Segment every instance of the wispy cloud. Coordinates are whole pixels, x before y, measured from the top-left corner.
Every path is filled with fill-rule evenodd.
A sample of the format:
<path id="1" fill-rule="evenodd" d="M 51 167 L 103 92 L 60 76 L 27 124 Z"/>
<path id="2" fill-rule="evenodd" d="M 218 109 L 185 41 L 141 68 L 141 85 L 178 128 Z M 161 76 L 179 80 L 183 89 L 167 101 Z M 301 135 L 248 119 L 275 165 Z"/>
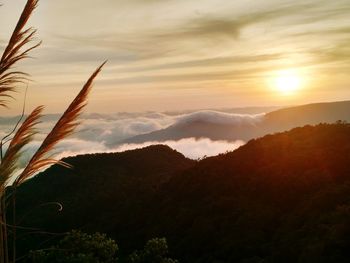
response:
<path id="1" fill-rule="evenodd" d="M 313 0 L 299 1 L 283 0 L 249 1 L 205 0 L 201 1 L 181 0 L 128 0 L 74 1 L 63 0 L 59 1 L 43 1 L 33 18 L 33 25 L 39 29 L 40 37 L 44 41 L 40 51 L 34 54 L 37 59 L 26 62 L 26 67 L 36 81 L 32 84 L 35 104 L 49 91 L 52 95 L 44 97 L 48 104 L 64 106 L 64 102 L 57 102 L 56 97 L 71 95 L 71 87 L 78 85 L 90 72 L 91 65 L 108 58 L 110 62 L 102 75 L 96 97 L 95 111 L 103 111 L 106 107 L 118 111 L 124 110 L 153 109 L 161 110 L 165 107 L 161 102 L 172 97 L 180 98 L 188 104 L 180 106 L 188 108 L 194 104 L 195 96 L 190 99 L 185 90 L 196 90 L 198 96 L 216 98 L 216 106 L 268 104 L 294 104 L 296 101 L 288 101 L 284 98 L 271 101 L 270 90 L 263 84 L 272 71 L 290 67 L 311 69 L 309 78 L 315 81 L 309 85 L 316 88 L 312 94 L 304 94 L 303 101 L 325 100 L 331 97 L 340 96 L 335 92 L 341 92 L 342 96 L 347 96 L 341 87 L 349 83 L 349 78 L 339 77 L 340 74 L 326 74 L 327 70 L 341 72 L 348 70 L 349 50 L 343 43 L 348 43 L 350 34 L 349 23 L 350 2 L 346 0 Z M 18 8 L 18 2 L 5 1 L 5 5 L 0 8 L 0 46 L 11 30 L 9 26 L 13 21 Z M 317 91 L 318 86 L 338 84 L 326 95 Z M 111 97 L 120 98 L 130 103 L 113 103 Z M 136 99 L 145 97 L 145 89 L 149 90 L 147 99 Z M 208 100 L 203 100 L 199 103 L 204 107 Z M 172 108 L 181 107 L 174 102 Z M 261 98 L 256 94 L 265 94 Z M 157 100 L 152 98 L 162 96 Z M 322 83 L 317 82 L 321 77 Z"/>
<path id="2" fill-rule="evenodd" d="M 282 59 L 289 54 L 283 54 L 277 53 L 275 54 L 248 55 L 244 56 L 231 56 L 213 57 L 209 58 L 192 60 L 180 62 L 161 64 L 149 66 L 136 67 L 124 68 L 120 71 L 125 72 L 141 72 L 154 71 L 159 70 L 159 71 L 172 69 L 201 68 L 207 68 L 223 66 L 234 65 L 238 64 L 240 65 L 248 63 L 253 63 L 255 64 L 261 62 L 272 61 Z"/>
<path id="3" fill-rule="evenodd" d="M 159 34 L 154 36 L 162 40 L 168 39 L 172 40 L 176 39 L 181 42 L 186 37 L 193 39 L 197 39 L 202 37 L 209 38 L 223 37 L 234 38 L 238 38 L 240 35 L 242 30 L 249 26 L 270 21 L 293 16 L 302 12 L 306 12 L 314 7 L 314 4 L 309 3 L 305 4 L 298 4 L 294 3 L 279 7 L 275 7 L 248 13 L 247 14 L 230 17 L 208 17 L 206 16 L 187 21 L 177 29 L 174 28 L 167 33 Z"/>

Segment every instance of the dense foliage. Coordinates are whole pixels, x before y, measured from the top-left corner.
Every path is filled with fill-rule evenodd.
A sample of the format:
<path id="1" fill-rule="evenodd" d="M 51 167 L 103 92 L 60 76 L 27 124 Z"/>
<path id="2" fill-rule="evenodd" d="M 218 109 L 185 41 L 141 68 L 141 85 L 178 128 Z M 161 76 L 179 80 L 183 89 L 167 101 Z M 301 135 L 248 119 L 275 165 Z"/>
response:
<path id="1" fill-rule="evenodd" d="M 142 250 L 134 251 L 131 255 L 127 256 L 123 259 L 117 258 L 118 247 L 115 241 L 109 238 L 104 234 L 97 233 L 93 234 L 88 234 L 80 231 L 74 230 L 65 235 L 57 244 L 50 247 L 50 248 L 33 251 L 31 251 L 29 256 L 24 260 L 28 263 L 177 263 L 179 262 L 168 257 L 168 246 L 165 238 L 155 238 L 148 241 Z"/>
<path id="2" fill-rule="evenodd" d="M 36 263 L 115 263 L 117 260 L 116 254 L 117 256 L 118 247 L 115 241 L 106 237 L 106 235 L 98 233 L 91 235 L 77 231 L 73 231 L 67 235 L 54 246 L 48 249 L 33 251 L 30 256 L 31 262 Z"/>
<path id="3" fill-rule="evenodd" d="M 133 252 L 127 259 L 126 261 L 129 263 L 178 263 L 178 261 L 167 257 L 168 253 L 169 253 L 168 248 L 167 242 L 165 238 L 155 238 L 148 241 L 142 250 L 138 250 Z"/>
<path id="4" fill-rule="evenodd" d="M 155 237 L 164 236 L 169 241 L 170 254 L 182 262 L 309 262 L 349 262 L 350 230 L 350 125 L 342 123 L 303 127 L 253 140 L 236 151 L 195 162 L 188 160 L 178 153 L 164 146 L 156 146 L 124 153 L 80 156 L 68 159 L 76 168 L 70 171 L 54 166 L 18 189 L 18 214 L 23 216 L 22 224 L 54 232 L 61 232 L 76 228 L 91 232 L 105 232 L 118 242 L 122 251 L 129 255 L 135 249 L 141 249 L 146 241 Z M 21 238 L 23 251 L 46 239 L 42 236 L 25 235 Z M 62 202 L 64 209 L 59 213 L 51 207 L 40 206 L 43 202 Z"/>

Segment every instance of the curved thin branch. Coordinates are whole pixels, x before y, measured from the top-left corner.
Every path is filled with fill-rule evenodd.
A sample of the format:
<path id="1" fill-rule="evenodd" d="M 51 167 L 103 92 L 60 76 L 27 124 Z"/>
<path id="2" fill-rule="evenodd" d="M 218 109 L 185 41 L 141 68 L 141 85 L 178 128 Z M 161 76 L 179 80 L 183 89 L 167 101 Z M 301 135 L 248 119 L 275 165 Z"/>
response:
<path id="1" fill-rule="evenodd" d="M 48 202 L 41 204 L 33 208 L 26 213 L 18 220 L 18 224 L 19 224 L 31 213 L 37 209 L 42 207 L 44 206 L 55 205 L 59 208 L 58 209 L 57 211 L 59 212 L 63 211 L 63 205 L 61 203 L 57 202 Z"/>

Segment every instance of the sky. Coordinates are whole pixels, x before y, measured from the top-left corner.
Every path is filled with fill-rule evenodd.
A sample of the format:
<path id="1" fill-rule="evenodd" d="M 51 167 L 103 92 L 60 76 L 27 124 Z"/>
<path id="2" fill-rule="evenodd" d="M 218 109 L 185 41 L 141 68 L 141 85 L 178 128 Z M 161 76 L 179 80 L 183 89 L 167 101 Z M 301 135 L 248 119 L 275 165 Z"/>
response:
<path id="1" fill-rule="evenodd" d="M 163 111 L 244 107 L 250 106 L 293 105 L 324 101 L 350 100 L 350 15 L 350 0 L 307 0 L 303 1 L 289 0 L 82 0 L 42 0 L 28 24 L 38 29 L 37 39 L 43 41 L 42 45 L 32 53 L 33 58 L 17 66 L 32 75 L 33 82 L 29 84 L 27 109 L 42 104 L 46 105 L 46 111 L 51 113 L 63 111 L 96 67 L 108 58 L 108 62 L 96 82 L 86 111 L 103 113 L 122 112 Z M 24 4 L 25 0 L 0 0 L 0 51 L 4 48 Z M 298 89 L 292 93 L 281 92 L 274 84 L 282 72 L 293 72 L 298 82 Z M 14 114 L 19 112 L 25 86 L 21 86 L 14 102 L 9 110 L 1 110 L 6 114 Z"/>

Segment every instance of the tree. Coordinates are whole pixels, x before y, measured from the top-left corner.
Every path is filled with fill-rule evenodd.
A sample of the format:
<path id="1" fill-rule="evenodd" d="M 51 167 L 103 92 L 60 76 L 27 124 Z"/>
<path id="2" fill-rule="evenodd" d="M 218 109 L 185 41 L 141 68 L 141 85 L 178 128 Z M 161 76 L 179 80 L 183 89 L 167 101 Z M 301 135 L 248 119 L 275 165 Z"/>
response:
<path id="1" fill-rule="evenodd" d="M 165 238 L 155 238 L 148 241 L 143 249 L 143 250 L 133 252 L 129 257 L 129 262 L 132 263 L 178 263 L 178 261 L 167 257 L 168 253 L 169 253 L 168 248 L 167 242 Z"/>
<path id="2" fill-rule="evenodd" d="M 0 199 L 1 203 L 0 208 L 0 263 L 6 263 L 10 262 L 9 258 L 8 229 L 9 225 L 6 221 L 6 211 L 11 199 L 13 207 L 15 207 L 16 197 L 16 188 L 26 180 L 48 166 L 57 163 L 70 168 L 69 164 L 58 161 L 48 157 L 52 150 L 59 141 L 65 138 L 72 133 L 78 125 L 77 118 L 81 113 L 87 102 L 87 98 L 95 78 L 101 70 L 105 63 L 103 63 L 91 76 L 73 101 L 44 140 L 39 148 L 34 154 L 23 170 L 14 178 L 19 169 L 18 164 L 18 160 L 23 153 L 23 149 L 32 141 L 34 136 L 37 132 L 36 127 L 40 120 L 44 107 L 40 105 L 36 108 L 22 121 L 24 117 L 24 112 L 11 132 L 4 137 L 0 142 Z M 30 52 L 42 43 L 31 44 L 35 35 L 36 30 L 32 28 L 25 28 L 30 17 L 38 4 L 38 0 L 27 0 L 26 4 L 7 45 L 4 50 L 0 60 L 0 106 L 6 108 L 9 103 L 7 99 L 12 97 L 12 93 L 16 90 L 19 84 L 27 82 L 29 75 L 24 72 L 13 69 L 22 60 L 28 58 Z M 13 235 L 13 250 L 12 261 L 15 262 L 16 258 L 16 248 L 15 244 L 16 236 L 15 208 L 11 228 Z M 9 179 L 15 179 L 13 185 L 13 190 L 10 197 L 6 193 L 6 189 Z M 4 152 L 5 145 L 8 149 Z"/>
<path id="3" fill-rule="evenodd" d="M 168 257 L 168 246 L 165 238 L 155 238 L 148 241 L 142 250 L 135 251 L 124 260 L 117 259 L 118 247 L 115 241 L 109 238 L 104 234 L 97 233 L 93 234 L 89 234 L 74 230 L 70 232 L 54 246 L 47 249 L 38 250 L 30 252 L 28 263 L 114 263 L 118 262 L 137 263 L 177 263 L 179 262 Z"/>
<path id="4" fill-rule="evenodd" d="M 117 262 L 117 256 L 118 247 L 114 240 L 107 238 L 105 234 L 96 233 L 94 234 L 88 234 L 73 230 L 64 237 L 57 245 L 50 248 L 50 249 L 31 252 L 30 258 L 30 262 L 35 263 L 112 263 Z"/>

